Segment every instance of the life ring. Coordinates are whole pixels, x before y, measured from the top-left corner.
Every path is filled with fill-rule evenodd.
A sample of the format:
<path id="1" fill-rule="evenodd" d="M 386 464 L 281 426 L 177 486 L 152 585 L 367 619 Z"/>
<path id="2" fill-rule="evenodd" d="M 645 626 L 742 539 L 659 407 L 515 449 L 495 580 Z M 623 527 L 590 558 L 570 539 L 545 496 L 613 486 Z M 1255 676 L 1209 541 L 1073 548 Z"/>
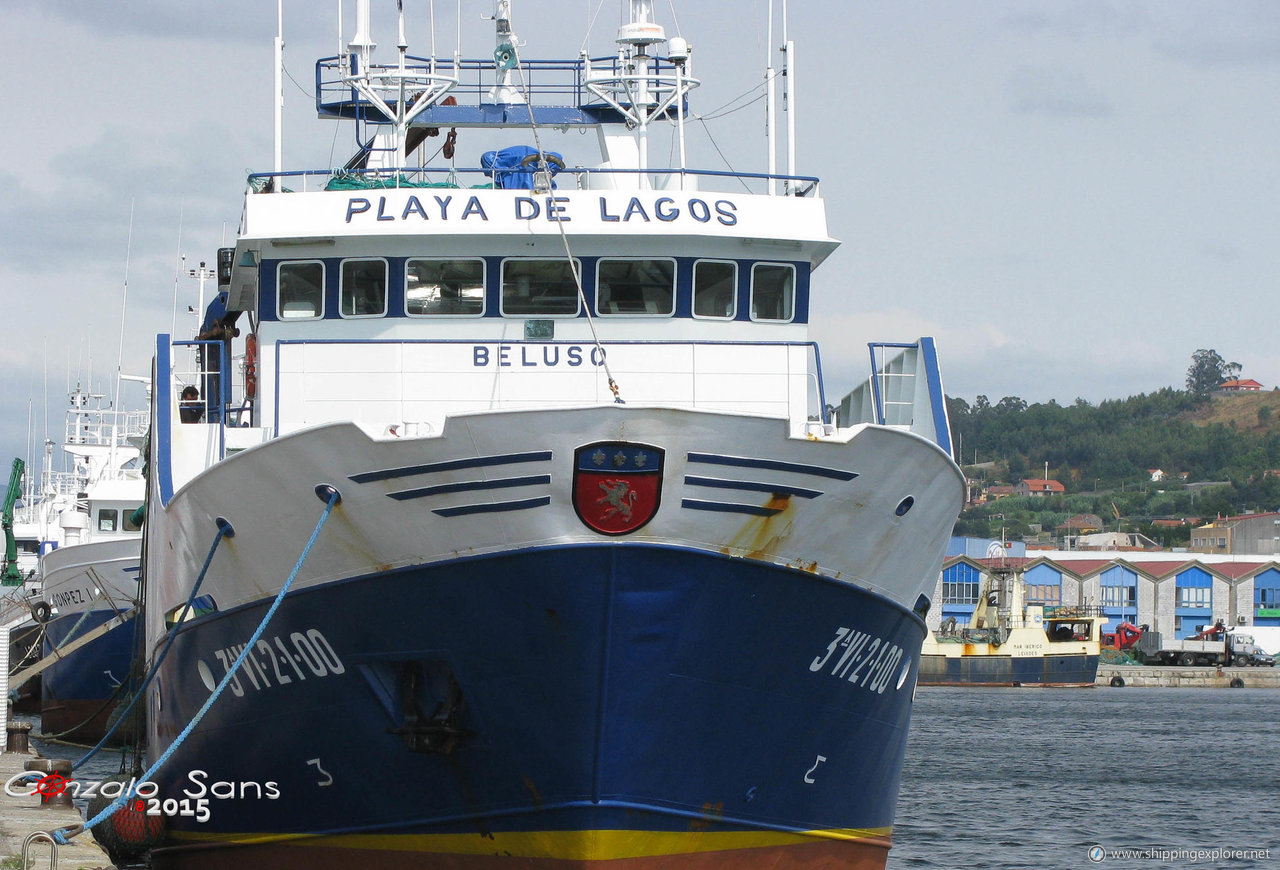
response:
<path id="1" fill-rule="evenodd" d="M 554 166 L 559 170 L 565 169 L 565 164 L 563 160 L 555 155 L 543 152 L 542 154 L 529 154 L 521 161 L 520 166 L 525 167 L 538 163 L 541 157 L 545 157 L 547 163 Z"/>
<path id="2" fill-rule="evenodd" d="M 48 622 L 52 615 L 51 607 L 48 602 L 40 601 L 31 606 L 31 612 L 35 622 L 42 623 Z"/>
<path id="3" fill-rule="evenodd" d="M 1116 675 L 1111 678 L 1110 682 L 1110 686 L 1116 688 L 1120 688 L 1125 687 L 1125 681 L 1120 675 Z"/>
<path id="4" fill-rule="evenodd" d="M 258 356 L 258 345 L 256 334 L 251 334 L 246 338 L 244 375 L 245 381 L 245 396 L 250 399 L 256 397 L 257 383 L 256 365 Z"/>

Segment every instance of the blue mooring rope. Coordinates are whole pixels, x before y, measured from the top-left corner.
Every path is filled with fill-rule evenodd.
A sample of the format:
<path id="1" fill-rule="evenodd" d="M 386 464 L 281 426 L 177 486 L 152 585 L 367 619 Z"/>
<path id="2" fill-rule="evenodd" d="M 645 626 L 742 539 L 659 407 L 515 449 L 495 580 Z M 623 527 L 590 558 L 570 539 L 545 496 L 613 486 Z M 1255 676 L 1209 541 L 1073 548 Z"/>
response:
<path id="1" fill-rule="evenodd" d="M 146 689 L 166 657 L 186 616 L 196 598 L 217 549 L 224 537 L 235 537 L 234 527 L 225 518 L 217 517 L 216 521 L 218 528 L 215 538 L 184 606 L 169 633 L 164 646 L 123 712 L 119 714 L 116 722 L 86 754 L 73 764 L 73 771 L 78 769 L 104 746 L 108 740 L 126 720 L 139 699 L 143 697 Z"/>
<path id="2" fill-rule="evenodd" d="M 165 751 L 142 776 L 137 784 L 149 782 L 151 778 L 167 761 L 199 723 L 233 678 L 262 634 L 278 608 L 302 567 L 334 507 L 341 499 L 340 492 L 331 486 L 323 484 L 316 487 L 316 494 L 326 501 L 325 509 L 287 580 L 282 586 L 257 628 L 236 659 L 195 716 Z M 60 845 L 66 845 L 73 837 L 90 830 L 134 797 L 136 786 L 122 790 L 121 794 L 95 816 L 81 825 L 64 826 L 52 832 L 53 839 Z"/>

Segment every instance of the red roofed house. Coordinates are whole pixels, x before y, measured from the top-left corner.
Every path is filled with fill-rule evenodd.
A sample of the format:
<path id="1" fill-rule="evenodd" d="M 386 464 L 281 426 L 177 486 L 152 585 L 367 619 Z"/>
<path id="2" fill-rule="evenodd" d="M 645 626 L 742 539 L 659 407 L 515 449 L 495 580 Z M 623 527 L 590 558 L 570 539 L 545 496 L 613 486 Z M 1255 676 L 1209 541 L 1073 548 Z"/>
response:
<path id="1" fill-rule="evenodd" d="M 1218 385 L 1214 389 L 1215 392 L 1231 392 L 1229 393 L 1252 391 L 1259 391 L 1263 387 L 1260 383 L 1252 379 L 1236 379 L 1226 381 Z"/>
<path id="2" fill-rule="evenodd" d="M 1015 486 L 1016 493 L 1023 496 L 1032 495 L 1045 496 L 1065 493 L 1065 487 L 1061 482 L 1051 479 L 1024 479 Z"/>

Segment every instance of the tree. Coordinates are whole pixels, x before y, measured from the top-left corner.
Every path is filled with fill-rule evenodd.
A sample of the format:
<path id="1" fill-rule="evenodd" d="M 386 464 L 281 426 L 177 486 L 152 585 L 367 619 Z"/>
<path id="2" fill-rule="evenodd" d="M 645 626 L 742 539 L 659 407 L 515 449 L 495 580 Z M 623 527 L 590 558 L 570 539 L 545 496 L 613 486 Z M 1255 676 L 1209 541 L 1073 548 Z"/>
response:
<path id="1" fill-rule="evenodd" d="M 1233 362 L 1228 363 L 1213 349 L 1198 349 L 1192 356 L 1192 363 L 1188 370 L 1186 384 L 1188 391 L 1199 397 L 1203 397 L 1220 384 L 1238 376 L 1242 368 L 1241 364 Z"/>

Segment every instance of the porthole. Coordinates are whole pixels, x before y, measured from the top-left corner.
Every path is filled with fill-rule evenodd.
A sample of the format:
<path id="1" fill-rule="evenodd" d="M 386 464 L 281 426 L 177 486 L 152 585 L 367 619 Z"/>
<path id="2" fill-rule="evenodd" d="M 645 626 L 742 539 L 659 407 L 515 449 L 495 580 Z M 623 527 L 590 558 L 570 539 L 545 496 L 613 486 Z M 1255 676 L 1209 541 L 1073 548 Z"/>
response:
<path id="1" fill-rule="evenodd" d="M 896 516 L 901 517 L 905 515 L 910 511 L 914 504 L 914 496 L 907 496 L 900 502 L 895 510 Z"/>

